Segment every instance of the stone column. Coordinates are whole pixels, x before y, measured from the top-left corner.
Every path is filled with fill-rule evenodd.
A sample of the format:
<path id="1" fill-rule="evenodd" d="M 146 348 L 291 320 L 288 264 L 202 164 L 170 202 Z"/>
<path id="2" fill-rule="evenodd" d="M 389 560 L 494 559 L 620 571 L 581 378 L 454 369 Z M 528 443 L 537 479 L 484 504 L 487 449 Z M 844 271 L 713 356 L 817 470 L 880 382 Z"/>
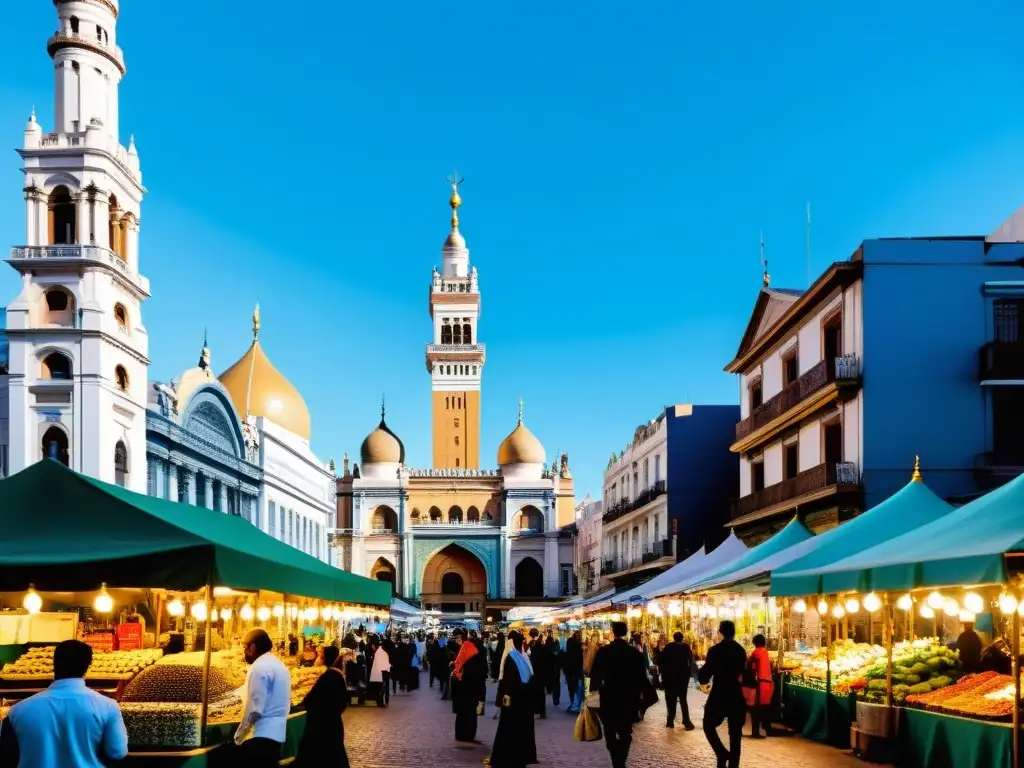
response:
<path id="1" fill-rule="evenodd" d="M 90 217 L 91 207 L 87 192 L 83 192 L 76 193 L 75 198 L 76 211 L 75 234 L 74 242 L 80 244 L 91 244 Z M 54 233 L 58 236 L 62 236 L 64 233 Z"/>
<path id="2" fill-rule="evenodd" d="M 226 484 L 222 481 L 219 487 L 219 498 L 220 496 L 219 504 L 221 512 L 227 514 L 232 512 L 228 506 L 228 496 Z"/>
<path id="3" fill-rule="evenodd" d="M 139 237 L 139 223 L 133 219 L 129 219 L 128 226 L 126 232 L 126 241 L 124 245 L 125 253 L 125 259 L 131 271 L 135 272 L 139 272 L 139 253 L 138 249 Z"/>
<path id="4" fill-rule="evenodd" d="M 214 494 L 213 493 L 213 479 L 209 477 L 205 477 L 205 486 L 203 490 L 203 506 L 209 510 L 213 509 Z"/>
<path id="5" fill-rule="evenodd" d="M 93 206 L 94 236 L 96 245 L 106 249 L 111 249 L 109 219 L 110 215 L 109 202 L 109 196 L 107 192 L 98 191 L 95 196 Z"/>
<path id="6" fill-rule="evenodd" d="M 38 240 L 39 224 L 41 195 L 38 190 L 33 188 L 25 193 L 26 205 L 26 237 L 25 244 L 29 246 L 45 244 Z"/>
<path id="7" fill-rule="evenodd" d="M 167 467 L 168 472 L 167 499 L 173 502 L 178 502 L 179 498 L 179 488 L 178 473 L 179 467 L 172 462 Z"/>
<path id="8" fill-rule="evenodd" d="M 544 597 L 558 597 L 560 576 L 559 569 L 558 542 L 557 535 L 545 534 L 544 575 Z"/>
<path id="9" fill-rule="evenodd" d="M 155 482 L 154 497 L 162 499 L 166 498 L 165 463 L 160 459 L 155 459 Z"/>
<path id="10" fill-rule="evenodd" d="M 501 539 L 501 551 L 500 578 L 499 587 L 500 593 L 499 597 L 504 598 L 511 596 L 513 582 L 511 576 L 511 549 L 512 541 L 507 532 L 503 532 Z"/>
<path id="11" fill-rule="evenodd" d="M 412 587 L 413 577 L 413 559 L 412 554 L 413 544 L 413 540 L 411 532 L 404 532 L 400 539 L 401 553 L 400 561 L 402 570 L 401 587 L 401 592 L 403 596 L 410 596 Z"/>
<path id="12" fill-rule="evenodd" d="M 32 243 L 39 245 L 50 245 L 49 232 L 49 214 L 47 200 L 40 194 L 37 199 L 36 206 L 36 218 L 35 222 L 37 229 L 36 235 Z"/>
<path id="13" fill-rule="evenodd" d="M 182 467 L 181 471 L 185 473 L 186 483 L 186 500 L 188 504 L 195 506 L 198 504 L 197 497 L 197 480 L 195 472 L 189 469 Z"/>

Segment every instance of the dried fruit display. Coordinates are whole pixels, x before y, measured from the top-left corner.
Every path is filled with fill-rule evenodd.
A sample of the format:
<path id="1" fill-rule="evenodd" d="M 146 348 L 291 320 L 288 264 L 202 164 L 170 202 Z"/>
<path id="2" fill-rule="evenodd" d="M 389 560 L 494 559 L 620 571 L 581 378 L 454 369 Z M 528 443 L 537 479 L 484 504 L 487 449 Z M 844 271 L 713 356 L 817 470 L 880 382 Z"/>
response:
<path id="1" fill-rule="evenodd" d="M 198 747 L 200 743 L 200 730 L 201 706 L 194 704 L 166 703 L 121 703 L 121 711 L 127 732 L 130 748 L 151 747 L 167 748 L 172 747 L 185 748 Z"/>
<path id="2" fill-rule="evenodd" d="M 116 651 L 105 653 L 94 653 L 92 663 L 85 678 L 107 680 L 130 679 L 140 671 L 156 662 L 162 655 L 162 649 L 148 649 L 135 651 Z M 53 679 L 53 654 L 55 646 L 42 646 L 29 649 L 14 662 L 4 665 L 0 678 L 8 680 Z"/>
<path id="3" fill-rule="evenodd" d="M 200 703 L 202 691 L 202 667 L 190 665 L 165 665 L 152 665 L 138 674 L 127 686 L 122 697 L 122 702 Z M 208 680 L 209 701 L 215 700 L 231 691 L 233 687 L 219 670 L 211 667 Z"/>

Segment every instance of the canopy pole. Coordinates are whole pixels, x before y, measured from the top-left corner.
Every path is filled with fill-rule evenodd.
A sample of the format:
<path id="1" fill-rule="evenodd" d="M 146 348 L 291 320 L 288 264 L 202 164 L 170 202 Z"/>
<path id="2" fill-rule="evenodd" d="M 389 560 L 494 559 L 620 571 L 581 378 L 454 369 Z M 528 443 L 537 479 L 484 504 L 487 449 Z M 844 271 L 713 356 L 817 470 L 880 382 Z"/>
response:
<path id="1" fill-rule="evenodd" d="M 894 627 L 892 617 L 892 610 L 888 591 L 883 596 L 883 608 L 884 612 L 883 621 L 883 640 L 886 652 L 886 692 L 885 703 L 886 707 L 892 707 L 892 681 L 893 659 L 893 642 L 892 642 Z"/>
<path id="2" fill-rule="evenodd" d="M 1021 693 L 1020 666 L 1019 662 L 1020 650 L 1020 634 L 1021 630 L 1020 613 L 1015 610 L 1012 615 L 1012 672 L 1015 689 L 1015 701 L 1017 705 L 1013 707 L 1012 720 L 1013 727 L 1012 746 L 1013 768 L 1019 768 L 1020 764 L 1020 709 L 1019 705 Z"/>
<path id="3" fill-rule="evenodd" d="M 156 597 L 155 623 L 154 630 L 154 648 L 159 647 L 159 640 L 161 632 L 161 626 L 164 603 L 163 595 L 157 592 Z"/>
<path id="4" fill-rule="evenodd" d="M 207 734 L 208 712 L 209 708 L 208 695 L 209 678 L 211 662 L 212 632 L 212 599 L 213 587 L 209 582 L 206 587 L 204 596 L 206 612 L 204 652 L 201 685 L 200 746 L 205 746 L 207 741 Z"/>
<path id="5" fill-rule="evenodd" d="M 826 630 L 826 702 L 831 692 L 831 633 L 832 629 L 831 614 L 831 601 L 826 598 L 826 603 L 828 606 L 826 610 L 825 624 Z"/>

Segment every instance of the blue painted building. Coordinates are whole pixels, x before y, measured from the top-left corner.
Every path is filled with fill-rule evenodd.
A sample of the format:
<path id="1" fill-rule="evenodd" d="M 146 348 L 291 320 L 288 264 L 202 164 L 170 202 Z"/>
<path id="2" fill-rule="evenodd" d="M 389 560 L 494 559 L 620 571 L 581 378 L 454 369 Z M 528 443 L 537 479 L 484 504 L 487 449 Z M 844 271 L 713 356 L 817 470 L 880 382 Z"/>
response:
<path id="1" fill-rule="evenodd" d="M 847 261 L 835 263 L 806 291 L 777 290 L 764 285 L 736 356 L 725 370 L 739 374 L 741 410 L 731 449 L 740 455 L 740 486 L 730 519 L 740 535 L 755 542 L 780 528 L 797 513 L 812 529 L 825 530 L 885 499 L 908 482 L 918 454 L 927 484 L 941 496 L 954 501 L 970 498 L 1008 480 L 1024 469 L 1024 250 L 1024 214 L 1015 215 L 990 236 L 866 240 Z"/>

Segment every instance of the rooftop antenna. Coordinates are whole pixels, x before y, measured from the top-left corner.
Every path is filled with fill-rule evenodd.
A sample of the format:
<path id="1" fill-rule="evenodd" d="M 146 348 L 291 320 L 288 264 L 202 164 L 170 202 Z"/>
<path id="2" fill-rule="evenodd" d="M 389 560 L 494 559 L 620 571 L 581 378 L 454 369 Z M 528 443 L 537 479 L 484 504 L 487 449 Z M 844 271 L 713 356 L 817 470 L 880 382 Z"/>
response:
<path id="1" fill-rule="evenodd" d="M 811 234 L 811 205 L 809 201 L 806 204 L 806 252 L 807 282 L 809 288 L 812 281 L 812 267 Z"/>
<path id="2" fill-rule="evenodd" d="M 766 288 L 770 285 L 770 275 L 768 269 L 768 262 L 765 256 L 765 244 L 763 234 L 763 230 L 760 231 L 760 257 L 763 269 L 763 287 Z"/>

